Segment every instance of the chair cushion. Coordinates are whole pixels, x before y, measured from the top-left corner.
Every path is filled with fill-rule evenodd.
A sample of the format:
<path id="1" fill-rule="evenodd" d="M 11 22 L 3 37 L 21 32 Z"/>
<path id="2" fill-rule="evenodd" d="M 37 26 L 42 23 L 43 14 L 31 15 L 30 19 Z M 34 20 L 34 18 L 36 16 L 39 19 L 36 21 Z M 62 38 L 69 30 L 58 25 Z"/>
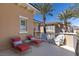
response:
<path id="1" fill-rule="evenodd" d="M 32 37 L 32 35 L 28 35 L 27 37 L 26 35 L 26 38 L 31 39 Z"/>
<path id="2" fill-rule="evenodd" d="M 18 50 L 22 52 L 26 51 L 31 47 L 29 45 L 21 44 L 22 45 L 18 45 L 17 48 Z"/>
<path id="3" fill-rule="evenodd" d="M 31 40 L 35 40 L 37 38 L 33 37 L 32 36 Z"/>
<path id="4" fill-rule="evenodd" d="M 39 40 L 33 40 L 32 42 L 36 44 L 40 44 L 42 42 Z"/>
<path id="5" fill-rule="evenodd" d="M 14 37 L 16 38 L 11 38 L 11 42 L 13 47 L 18 46 L 16 45 L 22 44 L 22 41 L 20 37 Z"/>
<path id="6" fill-rule="evenodd" d="M 28 43 L 32 41 L 33 40 L 24 40 L 24 43 Z"/>
<path id="7" fill-rule="evenodd" d="M 22 43 L 21 39 L 20 41 L 13 42 L 14 46 L 16 46 L 22 44 Z"/>
<path id="8" fill-rule="evenodd" d="M 11 41 L 13 42 L 20 41 L 22 39 L 18 37 L 16 38 L 12 38 Z"/>

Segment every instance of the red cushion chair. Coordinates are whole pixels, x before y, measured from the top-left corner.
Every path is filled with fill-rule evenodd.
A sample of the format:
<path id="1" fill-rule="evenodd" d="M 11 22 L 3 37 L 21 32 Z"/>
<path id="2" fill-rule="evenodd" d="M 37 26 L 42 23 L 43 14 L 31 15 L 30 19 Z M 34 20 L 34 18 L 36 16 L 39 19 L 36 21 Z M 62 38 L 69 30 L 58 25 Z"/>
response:
<path id="1" fill-rule="evenodd" d="M 32 40 L 32 43 L 36 46 L 40 46 L 41 42 L 41 40 Z"/>
<path id="2" fill-rule="evenodd" d="M 30 49 L 30 46 L 26 44 L 21 43 L 22 41 L 21 38 L 17 37 L 17 38 L 11 38 L 11 43 L 13 48 L 14 48 L 20 52 L 25 52 L 25 51 L 28 51 Z M 17 44 L 16 43 L 17 43 Z M 19 43 L 20 43 L 20 44 Z"/>
<path id="3" fill-rule="evenodd" d="M 28 35 L 27 34 L 26 39 L 31 40 L 31 38 L 34 36 L 30 35 Z"/>
<path id="4" fill-rule="evenodd" d="M 29 49 L 30 47 L 28 45 L 22 44 L 20 45 L 18 45 L 17 48 L 18 50 L 23 52 Z"/>
<path id="5" fill-rule="evenodd" d="M 34 39 L 32 35 L 28 35 L 27 37 L 26 35 L 26 39 L 30 40 L 29 39 L 32 41 L 30 43 L 36 46 L 40 46 L 41 42 L 41 40 L 35 38 Z M 32 38 L 33 38 L 33 39 L 32 40 Z"/>

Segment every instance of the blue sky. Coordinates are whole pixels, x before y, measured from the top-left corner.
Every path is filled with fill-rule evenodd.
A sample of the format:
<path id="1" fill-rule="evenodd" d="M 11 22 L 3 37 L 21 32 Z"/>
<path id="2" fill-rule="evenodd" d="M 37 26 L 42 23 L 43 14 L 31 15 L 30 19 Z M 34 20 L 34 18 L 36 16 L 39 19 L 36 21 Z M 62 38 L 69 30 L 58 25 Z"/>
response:
<path id="1" fill-rule="evenodd" d="M 67 3 L 54 3 L 52 7 L 54 8 L 52 9 L 54 9 L 52 13 L 54 15 L 52 16 L 47 16 L 46 18 L 46 22 L 62 22 L 57 18 L 58 14 L 71 7 L 73 4 L 69 3 L 71 4 Z M 76 19 L 71 18 L 69 21 L 74 25 L 75 25 L 79 26 L 79 19 L 77 18 L 78 19 L 74 18 Z M 34 15 L 34 19 L 42 21 L 42 17 L 41 14 L 37 13 Z"/>

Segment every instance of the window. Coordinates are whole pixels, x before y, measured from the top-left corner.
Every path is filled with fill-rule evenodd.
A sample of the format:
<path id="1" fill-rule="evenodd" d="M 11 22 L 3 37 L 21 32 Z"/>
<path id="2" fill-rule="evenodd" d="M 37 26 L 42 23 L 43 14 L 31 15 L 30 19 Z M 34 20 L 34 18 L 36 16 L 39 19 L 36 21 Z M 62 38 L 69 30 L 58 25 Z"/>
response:
<path id="1" fill-rule="evenodd" d="M 48 26 L 46 26 L 46 30 L 48 30 Z"/>
<path id="2" fill-rule="evenodd" d="M 56 36 L 52 33 L 48 33 L 47 35 L 47 39 L 54 39 L 55 37 Z"/>
<path id="3" fill-rule="evenodd" d="M 46 29 L 49 30 L 50 30 L 50 26 L 46 26 Z"/>
<path id="4" fill-rule="evenodd" d="M 55 26 L 51 26 L 51 30 L 55 30 Z"/>
<path id="5" fill-rule="evenodd" d="M 27 18 L 26 18 L 22 16 L 20 16 L 20 33 L 26 33 L 27 31 Z"/>
<path id="6" fill-rule="evenodd" d="M 46 29 L 49 30 L 53 30 L 54 28 L 54 26 L 46 26 Z"/>

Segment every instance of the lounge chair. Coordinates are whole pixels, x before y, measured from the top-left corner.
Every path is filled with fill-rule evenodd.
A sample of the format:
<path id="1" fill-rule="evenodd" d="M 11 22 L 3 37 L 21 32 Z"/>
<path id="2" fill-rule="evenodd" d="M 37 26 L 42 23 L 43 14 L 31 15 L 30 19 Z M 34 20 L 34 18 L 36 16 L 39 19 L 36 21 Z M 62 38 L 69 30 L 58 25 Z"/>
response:
<path id="1" fill-rule="evenodd" d="M 32 35 L 28 35 L 27 37 L 26 35 L 26 41 L 29 40 L 30 40 L 29 44 L 36 46 L 40 46 L 41 42 L 41 40 L 33 37 Z"/>
<path id="2" fill-rule="evenodd" d="M 11 38 L 10 41 L 12 48 L 14 48 L 14 50 L 16 50 L 22 54 L 26 52 L 30 49 L 30 46 L 28 44 L 24 44 L 21 39 L 22 38 L 16 37 L 15 38 Z"/>

